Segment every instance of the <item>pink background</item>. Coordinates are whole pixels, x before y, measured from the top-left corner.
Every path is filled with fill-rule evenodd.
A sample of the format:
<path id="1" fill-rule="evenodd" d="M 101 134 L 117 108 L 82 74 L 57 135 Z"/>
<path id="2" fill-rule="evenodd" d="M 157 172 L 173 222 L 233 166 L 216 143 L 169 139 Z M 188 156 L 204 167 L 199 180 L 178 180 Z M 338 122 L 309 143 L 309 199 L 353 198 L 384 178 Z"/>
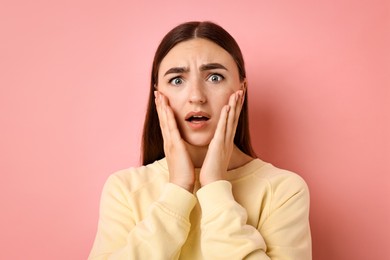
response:
<path id="1" fill-rule="evenodd" d="M 86 259 L 93 241 L 97 225 L 99 198 L 104 180 L 114 171 L 139 164 L 140 132 L 143 124 L 152 58 L 157 45 L 165 33 L 180 22 L 191 20 L 212 20 L 224 26 L 238 41 L 246 59 L 249 83 L 251 128 L 254 146 L 260 157 L 278 166 L 295 171 L 305 178 L 311 190 L 311 218 L 314 259 L 390 259 L 390 164 L 389 137 L 390 39 L 389 1 L 385 0 L 259 1 L 141 1 L 135 5 L 132 1 L 31 1 L 14 0 L 0 2 L 0 132 L 0 259 Z"/>

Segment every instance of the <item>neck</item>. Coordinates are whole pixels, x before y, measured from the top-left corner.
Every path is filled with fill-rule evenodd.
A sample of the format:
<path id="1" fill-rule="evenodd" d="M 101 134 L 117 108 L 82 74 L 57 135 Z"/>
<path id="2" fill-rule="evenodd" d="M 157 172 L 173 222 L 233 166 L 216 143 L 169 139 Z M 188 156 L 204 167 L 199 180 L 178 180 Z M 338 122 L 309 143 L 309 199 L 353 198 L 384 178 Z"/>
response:
<path id="1" fill-rule="evenodd" d="M 195 168 L 201 168 L 202 166 L 208 150 L 208 147 L 206 146 L 194 146 L 187 143 L 187 149 L 189 153 L 192 160 L 193 164 Z"/>
<path id="2" fill-rule="evenodd" d="M 202 166 L 208 150 L 208 146 L 194 146 L 187 143 L 187 149 L 189 153 L 195 168 L 201 168 Z M 246 154 L 241 151 L 238 147 L 234 145 L 233 151 L 231 157 L 228 168 L 228 170 L 234 169 L 242 166 L 252 160 L 253 158 Z"/>

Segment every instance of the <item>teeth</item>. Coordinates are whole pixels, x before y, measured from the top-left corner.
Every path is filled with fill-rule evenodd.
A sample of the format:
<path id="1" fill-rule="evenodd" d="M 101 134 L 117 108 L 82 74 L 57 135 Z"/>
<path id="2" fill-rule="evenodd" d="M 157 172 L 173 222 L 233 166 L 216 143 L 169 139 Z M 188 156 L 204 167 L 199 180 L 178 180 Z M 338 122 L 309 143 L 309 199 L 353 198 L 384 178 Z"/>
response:
<path id="1" fill-rule="evenodd" d="M 187 119 L 189 121 L 202 121 L 200 120 L 204 121 L 208 120 L 208 118 L 203 116 L 198 115 L 194 115 Z"/>
<path id="2" fill-rule="evenodd" d="M 192 115 L 187 118 L 186 117 L 186 121 L 206 121 L 210 119 L 208 117 L 201 114 L 195 114 L 193 115 Z"/>

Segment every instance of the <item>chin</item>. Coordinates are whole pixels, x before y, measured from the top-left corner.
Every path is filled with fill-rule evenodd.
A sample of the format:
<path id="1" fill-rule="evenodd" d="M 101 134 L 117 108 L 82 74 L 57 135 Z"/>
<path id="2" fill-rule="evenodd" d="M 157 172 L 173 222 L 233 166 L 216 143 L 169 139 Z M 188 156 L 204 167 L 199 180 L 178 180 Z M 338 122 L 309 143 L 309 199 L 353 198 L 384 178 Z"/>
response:
<path id="1" fill-rule="evenodd" d="M 206 147 L 211 143 L 209 142 L 201 142 L 197 140 L 198 141 L 188 141 L 189 144 L 195 147 Z"/>
<path id="2" fill-rule="evenodd" d="M 206 147 L 210 144 L 211 140 L 211 138 L 197 137 L 189 137 L 191 138 L 186 138 L 185 141 L 189 144 L 195 147 Z"/>
<path id="3" fill-rule="evenodd" d="M 215 130 L 213 131 L 208 130 L 206 131 L 180 131 L 180 133 L 184 140 L 189 144 L 195 147 L 208 147 L 212 139 L 213 139 Z"/>

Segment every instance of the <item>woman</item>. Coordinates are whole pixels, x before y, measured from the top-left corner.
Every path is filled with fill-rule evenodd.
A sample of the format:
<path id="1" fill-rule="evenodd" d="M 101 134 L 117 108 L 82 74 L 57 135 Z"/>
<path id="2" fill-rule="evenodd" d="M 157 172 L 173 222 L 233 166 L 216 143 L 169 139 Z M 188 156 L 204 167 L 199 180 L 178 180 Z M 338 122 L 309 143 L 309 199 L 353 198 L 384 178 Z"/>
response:
<path id="1" fill-rule="evenodd" d="M 221 27 L 211 22 L 188 22 L 175 27 L 164 38 L 157 49 L 153 64 L 148 109 L 145 121 L 142 146 L 144 166 L 120 171 L 109 177 L 103 190 L 97 235 L 89 259 L 297 259 L 302 260 L 311 259 L 311 241 L 308 217 L 309 211 L 309 194 L 305 182 L 295 174 L 275 167 L 255 157 L 249 138 L 247 95 L 247 82 L 242 54 L 235 40 Z"/>

